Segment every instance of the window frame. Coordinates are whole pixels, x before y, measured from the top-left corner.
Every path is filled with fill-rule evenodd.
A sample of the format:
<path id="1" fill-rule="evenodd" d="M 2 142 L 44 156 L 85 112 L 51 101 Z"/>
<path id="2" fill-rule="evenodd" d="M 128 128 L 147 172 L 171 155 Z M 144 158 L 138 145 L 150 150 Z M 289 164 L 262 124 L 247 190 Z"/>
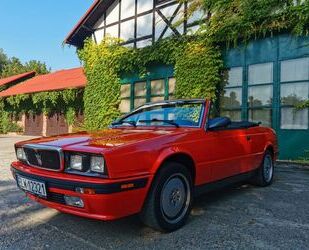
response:
<path id="1" fill-rule="evenodd" d="M 139 106 L 135 107 L 134 103 L 136 99 L 145 99 L 145 103 L 147 103 L 151 102 L 151 98 L 156 97 L 163 97 L 163 100 L 170 100 L 174 95 L 174 93 L 169 93 L 169 81 L 171 78 L 175 78 L 175 76 L 173 75 L 161 76 L 161 77 L 157 75 L 145 78 L 138 79 L 140 78 L 134 78 L 129 81 L 122 80 L 121 83 L 123 85 L 127 84 L 130 85 L 130 96 L 128 97 L 120 97 L 120 100 L 130 100 L 130 107 L 129 112 L 133 111 L 135 109 Z M 151 91 L 151 82 L 158 80 L 164 80 L 164 93 L 162 94 L 152 94 Z M 146 95 L 136 96 L 135 93 L 135 84 L 140 82 L 146 82 Z M 126 113 L 121 113 L 124 114 Z"/>
<path id="2" fill-rule="evenodd" d="M 280 130 L 287 131 L 307 131 L 309 128 L 309 108 L 305 108 L 304 110 L 307 110 L 308 115 L 307 124 L 307 128 L 282 128 L 282 109 L 287 108 L 295 108 L 295 106 L 290 104 L 282 104 L 281 101 L 281 86 L 286 85 L 297 84 L 302 83 L 306 83 L 309 85 L 309 74 L 307 80 L 298 80 L 290 81 L 292 80 L 286 81 L 282 81 L 281 79 L 282 75 L 281 68 L 282 62 L 295 60 L 304 59 L 308 58 L 309 61 L 309 56 L 307 55 L 305 56 L 298 57 L 292 58 L 284 58 L 280 60 L 278 60 L 279 67 L 278 71 L 279 79 L 279 93 L 278 98 L 279 116 L 278 127 Z M 309 86 L 308 87 L 307 100 L 309 100 Z"/>
<path id="3" fill-rule="evenodd" d="M 239 111 L 240 113 L 240 120 L 243 120 L 242 114 L 243 108 L 243 97 L 245 89 L 244 88 L 244 67 L 242 66 L 234 66 L 226 69 L 227 70 L 227 74 L 232 68 L 241 68 L 241 83 L 236 83 L 239 85 L 235 85 L 229 86 L 228 84 L 225 86 L 223 91 L 227 90 L 236 89 L 240 89 L 241 91 L 241 97 L 240 95 L 241 102 L 239 107 L 233 107 L 227 108 L 223 107 L 222 102 L 220 105 L 220 115 L 222 111 L 229 112 L 234 112 Z"/>
<path id="4" fill-rule="evenodd" d="M 122 38 L 121 37 L 121 23 L 132 20 L 134 20 L 134 38 L 123 42 L 120 44 L 123 45 L 132 44 L 135 49 L 137 46 L 137 42 L 145 40 L 152 39 L 152 45 L 156 40 L 155 32 L 156 28 L 156 20 L 155 22 L 156 14 L 161 10 L 167 7 L 174 5 L 178 7 L 179 5 L 183 5 L 185 18 L 188 10 L 188 2 L 181 3 L 176 0 L 153 0 L 153 5 L 152 9 L 139 13 L 138 14 L 137 7 L 137 2 L 141 0 L 135 0 L 134 5 L 134 15 L 128 17 L 122 18 L 122 8 L 121 4 L 123 0 L 119 0 L 119 11 L 118 20 L 114 22 L 107 24 L 106 21 L 106 16 L 107 8 L 104 12 L 102 16 L 104 16 L 103 21 L 101 26 L 97 28 L 93 27 L 92 32 L 92 37 L 97 44 L 98 40 L 95 33 L 98 31 L 103 30 L 103 37 L 107 36 L 106 35 L 106 28 L 114 25 L 118 25 L 118 39 Z M 151 34 L 139 37 L 137 35 L 137 21 L 138 17 L 144 16 L 152 13 L 152 19 L 151 30 L 152 30 Z M 188 23 L 186 19 L 183 22 L 183 34 L 186 35 L 188 29 L 195 26 L 200 25 L 200 21 L 196 21 L 192 23 Z"/>
<path id="5" fill-rule="evenodd" d="M 274 123 L 273 119 L 274 113 L 275 93 L 275 66 L 276 61 L 265 61 L 263 62 L 253 63 L 246 66 L 247 74 L 247 78 L 246 99 L 246 119 L 249 121 L 255 122 L 252 120 L 250 120 L 250 111 L 261 110 L 269 110 L 270 112 L 270 127 L 274 127 Z M 254 106 L 250 106 L 249 101 L 249 89 L 251 88 L 258 87 L 262 87 L 264 86 L 270 86 L 272 91 L 271 95 L 272 101 L 270 104 L 258 105 Z M 264 83 L 265 82 L 257 83 L 251 83 L 249 82 L 250 66 L 264 65 L 262 64 L 264 64 L 271 64 L 272 68 L 272 74 L 271 76 L 272 82 Z"/>

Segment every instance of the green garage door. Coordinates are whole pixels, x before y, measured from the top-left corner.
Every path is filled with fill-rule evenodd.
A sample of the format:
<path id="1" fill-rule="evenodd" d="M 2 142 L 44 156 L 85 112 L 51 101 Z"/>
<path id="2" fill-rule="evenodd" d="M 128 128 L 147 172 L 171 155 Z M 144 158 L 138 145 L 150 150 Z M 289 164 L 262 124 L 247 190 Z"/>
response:
<path id="1" fill-rule="evenodd" d="M 236 120 L 247 120 L 260 122 L 265 126 L 271 127 L 275 129 L 278 135 L 280 150 L 280 159 L 297 159 L 304 156 L 306 150 L 309 150 L 309 124 L 308 109 L 298 111 L 294 108 L 298 103 L 309 99 L 309 37 L 295 37 L 288 35 L 282 35 L 276 37 L 259 40 L 238 48 L 227 50 L 225 56 L 226 67 L 229 72 L 228 84 L 225 89 L 224 97 L 222 103 L 222 114 L 227 115 Z"/>

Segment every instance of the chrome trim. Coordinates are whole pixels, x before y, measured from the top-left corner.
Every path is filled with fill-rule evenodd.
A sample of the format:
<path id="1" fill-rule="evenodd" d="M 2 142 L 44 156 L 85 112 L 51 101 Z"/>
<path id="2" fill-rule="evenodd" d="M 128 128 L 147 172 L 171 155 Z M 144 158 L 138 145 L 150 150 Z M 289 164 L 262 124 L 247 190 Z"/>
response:
<path id="1" fill-rule="evenodd" d="M 34 165 L 31 164 L 28 160 L 28 158 L 26 161 L 28 165 L 37 168 L 44 169 L 49 171 L 58 172 L 63 171 L 64 167 L 64 154 L 62 148 L 54 146 L 50 146 L 37 144 L 26 144 L 20 147 L 25 148 L 32 149 L 36 150 L 57 151 L 59 155 L 60 162 L 60 167 L 58 170 L 47 168 L 42 167 Z M 27 156 L 26 157 L 27 159 Z"/>

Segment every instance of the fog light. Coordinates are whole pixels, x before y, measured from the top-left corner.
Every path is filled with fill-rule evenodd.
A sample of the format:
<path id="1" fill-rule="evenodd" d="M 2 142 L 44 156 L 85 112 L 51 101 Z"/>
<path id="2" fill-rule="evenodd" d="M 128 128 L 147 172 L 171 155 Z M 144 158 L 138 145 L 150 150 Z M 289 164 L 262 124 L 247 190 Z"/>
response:
<path id="1" fill-rule="evenodd" d="M 66 203 L 66 204 L 71 206 L 83 208 L 84 206 L 84 204 L 83 200 L 79 197 L 69 196 L 65 195 L 64 198 L 64 199 Z"/>

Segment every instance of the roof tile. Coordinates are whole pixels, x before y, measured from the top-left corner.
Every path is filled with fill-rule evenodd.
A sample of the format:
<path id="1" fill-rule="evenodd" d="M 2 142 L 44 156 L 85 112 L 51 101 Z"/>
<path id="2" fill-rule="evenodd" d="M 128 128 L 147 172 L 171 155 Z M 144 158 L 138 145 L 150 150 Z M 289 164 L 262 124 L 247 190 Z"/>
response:
<path id="1" fill-rule="evenodd" d="M 35 71 L 30 71 L 32 72 L 28 72 L 12 76 L 5 78 L 0 79 L 0 86 L 4 86 L 11 83 L 25 80 L 26 79 L 30 78 L 34 76 L 35 76 Z"/>
<path id="2" fill-rule="evenodd" d="M 85 87 L 87 80 L 85 76 L 82 68 L 72 68 L 74 69 L 63 70 L 57 71 L 49 74 L 41 75 L 35 77 L 26 81 L 16 85 L 4 91 L 0 92 L 0 97 L 4 97 L 17 95 L 22 94 L 27 94 L 39 92 L 51 91 L 67 89 L 74 88 L 78 88 Z"/>

